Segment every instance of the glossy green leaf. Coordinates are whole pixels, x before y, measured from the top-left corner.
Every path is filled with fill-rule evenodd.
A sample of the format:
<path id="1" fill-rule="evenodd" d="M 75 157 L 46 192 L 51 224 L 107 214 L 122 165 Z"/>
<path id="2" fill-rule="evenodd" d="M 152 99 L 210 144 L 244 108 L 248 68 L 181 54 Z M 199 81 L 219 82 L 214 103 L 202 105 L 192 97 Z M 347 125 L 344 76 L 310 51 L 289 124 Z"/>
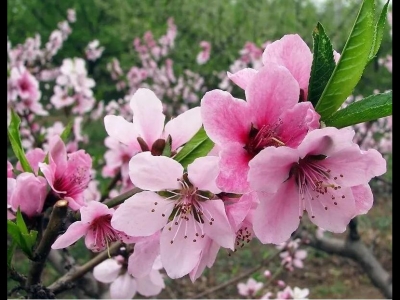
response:
<path id="1" fill-rule="evenodd" d="M 38 232 L 34 230 L 29 231 L 29 233 L 22 216 L 18 208 L 16 215 L 16 221 L 15 223 L 7 219 L 7 231 L 11 236 L 13 240 L 30 259 L 33 254 L 33 248 L 36 242 Z"/>
<path id="2" fill-rule="evenodd" d="M 164 156 L 171 157 L 172 150 L 171 149 L 172 139 L 170 135 L 168 135 L 167 139 L 165 141 L 165 145 L 163 151 L 161 155 Z"/>
<path id="3" fill-rule="evenodd" d="M 342 52 L 339 61 L 334 70 L 316 106 L 316 110 L 321 116 L 321 120 L 324 121 L 334 113 L 342 104 L 351 93 L 359 81 L 368 61 L 373 41 L 374 33 L 374 0 L 364 0 L 362 4 L 354 25 Z"/>
<path id="4" fill-rule="evenodd" d="M 346 107 L 338 111 L 329 118 L 325 120 L 325 125 L 341 128 L 360 123 L 374 120 L 391 115 L 392 115 L 392 91 L 384 93 L 369 96 L 365 98 L 358 101 L 352 103 Z"/>
<path id="5" fill-rule="evenodd" d="M 373 45 L 369 56 L 369 60 L 372 60 L 376 55 L 380 47 L 383 38 L 384 30 L 387 18 L 387 14 L 388 10 L 389 0 L 388 0 L 382 9 L 379 19 L 375 27 Z"/>
<path id="6" fill-rule="evenodd" d="M 8 136 L 14 153 L 17 158 L 21 164 L 22 168 L 25 172 L 29 172 L 33 173 L 33 171 L 25 155 L 24 149 L 23 149 L 20 135 L 19 128 L 21 121 L 18 115 L 12 110 L 11 111 L 11 119 L 10 124 L 8 128 Z"/>
<path id="7" fill-rule="evenodd" d="M 308 99 L 313 105 L 315 107 L 323 91 L 331 76 L 336 65 L 333 54 L 333 48 L 331 42 L 329 38 L 326 34 L 324 29 L 322 25 L 318 22 L 317 26 L 314 29 L 313 34 L 313 59 L 310 78 L 309 82 L 308 95 Z"/>
<path id="8" fill-rule="evenodd" d="M 177 161 L 181 163 L 184 168 L 185 168 L 197 158 L 205 156 L 210 152 L 214 145 L 214 143 L 210 140 L 202 126 L 199 131 L 187 142 L 174 158 Z"/>

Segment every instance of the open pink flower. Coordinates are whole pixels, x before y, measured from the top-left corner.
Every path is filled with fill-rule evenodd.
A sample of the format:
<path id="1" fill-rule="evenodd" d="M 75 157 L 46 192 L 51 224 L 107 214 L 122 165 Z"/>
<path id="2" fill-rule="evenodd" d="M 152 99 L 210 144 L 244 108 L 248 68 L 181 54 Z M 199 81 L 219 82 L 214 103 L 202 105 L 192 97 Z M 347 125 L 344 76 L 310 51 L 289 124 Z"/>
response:
<path id="1" fill-rule="evenodd" d="M 319 127 L 319 116 L 315 111 L 310 102 L 299 102 L 300 90 L 297 82 L 286 68 L 272 63 L 259 70 L 245 90 L 247 101 L 234 98 L 229 93 L 219 90 L 214 90 L 206 93 L 201 101 L 201 111 L 205 130 L 210 138 L 221 148 L 220 157 L 220 173 L 217 180 L 218 186 L 232 192 L 243 193 L 249 191 L 249 186 L 247 181 L 248 163 L 263 149 L 271 146 L 276 147 L 282 146 L 297 147 L 308 131 Z"/>
<path id="2" fill-rule="evenodd" d="M 60 136 L 54 136 L 50 142 L 49 157 L 49 164 L 43 163 L 39 163 L 39 167 L 57 197 L 68 200 L 70 209 L 77 210 L 84 204 L 84 191 L 88 186 L 91 176 L 92 158 L 83 150 L 79 150 L 75 152 L 67 154 L 65 145 Z"/>
<path id="3" fill-rule="evenodd" d="M 258 282 L 254 279 L 250 277 L 247 281 L 247 283 L 238 283 L 237 286 L 239 294 L 243 296 L 247 296 L 254 297 L 256 293 L 262 289 L 263 285 L 263 283 L 262 282 Z"/>
<path id="4" fill-rule="evenodd" d="M 115 209 L 108 208 L 105 204 L 95 201 L 90 201 L 87 206 L 82 206 L 80 209 L 81 217 L 81 221 L 77 221 L 71 224 L 65 233 L 58 237 L 58 239 L 53 243 L 52 248 L 57 249 L 65 248 L 74 243 L 82 237 L 85 236 L 85 243 L 87 248 L 97 252 L 104 250 L 109 245 L 113 242 L 119 240 L 124 240 L 128 241 L 130 239 L 124 233 L 117 230 L 112 227 L 110 222 Z"/>
<path id="5" fill-rule="evenodd" d="M 308 84 L 310 76 L 313 56 L 311 51 L 307 44 L 302 39 L 298 34 L 289 34 L 284 36 L 279 40 L 275 41 L 267 45 L 262 56 L 262 61 L 265 66 L 272 62 L 285 67 L 289 70 L 298 83 L 303 95 L 302 99 L 307 99 L 308 91 Z M 249 68 L 245 68 L 233 74 L 228 72 L 228 77 L 240 87 L 246 89 L 248 85 L 252 80 L 257 71 L 257 70 Z"/>
<path id="6" fill-rule="evenodd" d="M 131 236 L 150 236 L 162 228 L 160 243 L 160 251 L 162 263 L 168 275 L 172 278 L 180 278 L 193 270 L 199 261 L 202 252 L 207 246 L 207 237 L 217 242 L 220 246 L 233 249 L 235 236 L 227 218 L 223 201 L 214 195 L 221 192 L 215 185 L 215 179 L 218 173 L 218 157 L 212 156 L 200 157 L 188 166 L 188 172 L 184 173 L 183 168 L 176 160 L 163 156 L 153 156 L 148 152 L 136 154 L 130 161 L 130 176 L 133 182 L 137 187 L 148 190 L 134 195 L 119 206 L 113 216 L 111 223 L 113 227 L 126 233 Z"/>
<path id="7" fill-rule="evenodd" d="M 176 151 L 181 146 L 189 140 L 200 128 L 202 124 L 199 107 L 193 108 L 183 113 L 177 117 L 171 120 L 164 126 L 165 117 L 162 104 L 153 91 L 145 88 L 139 88 L 132 97 L 130 102 L 130 106 L 134 114 L 132 123 L 127 121 L 122 116 L 107 115 L 104 119 L 105 128 L 109 136 L 128 146 L 133 152 L 150 151 L 154 155 L 161 155 L 165 145 L 165 141 L 169 135 L 172 137 L 172 151 Z"/>
<path id="8" fill-rule="evenodd" d="M 269 147 L 261 151 L 250 163 L 249 179 L 252 189 L 258 192 L 260 203 L 254 215 L 254 230 L 257 237 L 264 243 L 280 243 L 286 241 L 297 228 L 304 211 L 307 211 L 311 221 L 325 230 L 339 233 L 345 231 L 347 225 L 354 216 L 366 212 L 372 205 L 373 198 L 369 196 L 367 184 L 373 177 L 381 175 L 386 171 L 386 161 L 379 152 L 373 149 L 364 152 L 353 141 L 354 131 L 347 129 L 337 129 L 333 127 L 328 127 L 309 132 L 297 149 L 286 147 Z"/>

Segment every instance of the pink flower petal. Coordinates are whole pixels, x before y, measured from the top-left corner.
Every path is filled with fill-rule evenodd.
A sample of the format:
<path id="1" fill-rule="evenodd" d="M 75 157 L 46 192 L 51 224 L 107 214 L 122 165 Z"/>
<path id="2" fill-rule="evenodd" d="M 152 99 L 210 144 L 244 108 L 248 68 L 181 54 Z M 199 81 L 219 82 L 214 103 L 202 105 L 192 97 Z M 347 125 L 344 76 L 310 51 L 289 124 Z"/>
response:
<path id="1" fill-rule="evenodd" d="M 298 147 L 299 152 L 299 156 L 302 158 L 309 154 L 314 155 L 318 155 L 322 154 L 329 157 L 332 154 L 350 146 L 354 144 L 352 141 L 355 133 L 353 129 L 347 128 L 338 129 L 334 127 L 325 127 L 325 128 L 313 130 L 308 133 L 302 142 Z"/>
<path id="2" fill-rule="evenodd" d="M 282 184 L 276 193 L 272 195 L 268 193 L 258 193 L 258 196 L 260 203 L 254 213 L 253 228 L 255 234 L 260 241 L 265 244 L 268 243 L 279 244 L 288 240 L 293 232 L 298 228 L 300 220 L 299 217 L 299 202 L 298 204 L 299 195 L 296 184 L 293 180 L 289 180 Z"/>
<path id="3" fill-rule="evenodd" d="M 200 204 L 205 212 L 205 215 L 208 215 L 215 220 L 214 221 L 207 219 L 204 224 L 204 231 L 208 237 L 209 237 L 219 244 L 220 246 L 234 250 L 234 243 L 236 235 L 231 227 L 226 214 L 224 204 L 222 200 L 209 200 L 211 201 L 206 201 Z"/>
<path id="4" fill-rule="evenodd" d="M 371 188 L 368 184 L 362 184 L 364 185 L 360 185 L 352 187 L 352 191 L 355 202 L 356 210 L 356 215 L 366 214 L 372 207 L 373 205 L 373 194 Z"/>
<path id="5" fill-rule="evenodd" d="M 142 151 L 138 143 L 137 138 L 140 134 L 137 132 L 133 123 L 129 122 L 120 116 L 108 115 L 104 117 L 104 122 L 105 128 L 109 136 L 118 141 L 138 151 Z"/>
<path id="6" fill-rule="evenodd" d="M 148 236 L 153 234 L 162 228 L 167 223 L 174 206 L 174 201 L 169 201 L 155 193 L 149 191 L 145 191 L 134 195 L 126 200 L 115 211 L 111 220 L 112 227 L 131 236 Z"/>
<path id="7" fill-rule="evenodd" d="M 332 201 L 331 195 L 326 194 L 321 196 L 317 199 L 307 202 L 306 208 L 311 221 L 315 224 L 323 229 L 331 232 L 340 233 L 344 232 L 348 224 L 353 217 L 356 211 L 355 202 L 351 188 L 342 188 L 335 193 L 331 192 L 335 197 L 335 201 L 339 204 L 335 205 L 333 199 Z M 341 198 L 342 194 L 345 198 Z M 311 218 L 313 214 L 315 218 Z"/>
<path id="8" fill-rule="evenodd" d="M 297 82 L 285 67 L 274 64 L 271 63 L 261 68 L 255 76 L 245 91 L 247 101 L 251 107 L 251 111 L 256 127 L 260 128 L 265 124 L 270 124 L 279 123 L 279 118 L 286 110 L 291 108 L 297 103 L 298 103 L 300 90 Z M 247 115 L 246 119 L 248 120 L 249 116 Z"/>
<path id="9" fill-rule="evenodd" d="M 246 143 L 250 129 L 249 112 L 248 104 L 244 100 L 237 99 L 227 92 L 219 90 L 212 90 L 205 94 L 201 101 L 201 113 L 205 130 L 210 139 L 219 144 L 237 142 L 244 145 Z"/>
<path id="10" fill-rule="evenodd" d="M 266 192 L 275 192 L 286 179 L 288 178 L 290 170 L 293 164 L 299 160 L 298 150 L 283 146 L 281 147 L 268 147 L 264 149 L 251 160 L 249 164 L 250 168 L 248 178 L 252 190 Z"/>
<path id="11" fill-rule="evenodd" d="M 183 221 L 177 232 L 176 227 L 171 221 L 161 233 L 160 248 L 162 265 L 163 265 L 169 277 L 173 279 L 182 277 L 194 269 L 200 258 L 201 253 L 206 245 L 206 239 L 194 234 L 199 231 L 195 229 L 194 224 L 196 222 L 192 217 L 187 221 Z M 175 230 L 167 230 L 170 226 Z M 189 236 L 185 240 L 185 235 Z"/>
<path id="12" fill-rule="evenodd" d="M 97 280 L 104 283 L 110 283 L 114 281 L 118 276 L 121 270 L 122 266 L 118 261 L 112 258 L 111 259 L 107 259 L 93 268 L 93 275 L 95 278 Z"/>
<path id="13" fill-rule="evenodd" d="M 331 169 L 331 177 L 338 177 L 335 180 L 339 185 L 348 187 L 368 183 L 373 177 L 383 175 L 386 171 L 386 161 L 379 152 L 374 149 L 370 149 L 367 151 L 361 151 L 356 143 L 349 147 L 347 147 L 327 158 L 321 162 L 326 168 Z"/>
<path id="14" fill-rule="evenodd" d="M 305 99 L 307 99 L 308 93 L 308 86 L 311 70 L 313 56 L 308 46 L 298 34 L 291 34 L 283 36 L 281 39 L 270 44 L 266 47 L 262 56 L 263 65 L 266 65 L 271 62 L 284 66 L 290 71 L 294 78 L 298 81 L 300 88 L 304 90 L 305 94 Z"/>
<path id="15" fill-rule="evenodd" d="M 227 72 L 227 77 L 231 80 L 241 88 L 246 89 L 249 83 L 253 79 L 255 74 L 257 74 L 257 70 L 250 68 L 244 68 L 232 74 L 233 73 Z"/>
<path id="16" fill-rule="evenodd" d="M 133 123 L 140 137 L 142 137 L 150 148 L 156 140 L 160 138 L 164 129 L 165 116 L 163 113 L 163 107 L 161 101 L 157 97 L 154 92 L 148 89 L 144 88 L 139 88 L 132 97 L 130 102 L 130 106 L 133 112 Z"/>
<path id="17" fill-rule="evenodd" d="M 202 125 L 201 112 L 200 107 L 196 107 L 186 111 L 175 118 L 169 121 L 165 126 L 164 139 L 171 135 L 172 139 L 172 150 L 175 150 L 187 142 L 198 132 Z"/>
<path id="18" fill-rule="evenodd" d="M 51 248 L 54 249 L 58 249 L 65 248 L 73 244 L 74 243 L 87 233 L 89 226 L 90 225 L 81 221 L 76 221 L 69 226 L 66 232 L 62 235 L 58 237 L 58 238 L 53 244 Z"/>
<path id="19" fill-rule="evenodd" d="M 49 159 L 50 165 L 52 168 L 56 168 L 55 175 L 56 178 L 61 177 L 65 170 L 67 166 L 67 153 L 65 145 L 60 136 L 56 135 L 51 138 L 51 139 L 49 143 Z"/>
<path id="20" fill-rule="evenodd" d="M 95 219 L 101 216 L 110 214 L 111 215 L 113 214 L 114 210 L 109 208 L 105 204 L 95 201 L 90 201 L 87 205 L 80 208 L 81 217 L 81 221 L 84 222 L 91 222 Z"/>
<path id="21" fill-rule="evenodd" d="M 255 199 L 257 196 L 255 192 L 250 192 L 252 193 L 243 194 L 236 202 L 232 204 L 226 205 L 226 212 L 231 225 L 233 228 L 235 232 L 239 229 L 241 224 L 248 214 L 250 210 L 256 201 L 258 201 L 259 200 Z"/>
<path id="22" fill-rule="evenodd" d="M 239 144 L 231 144 L 229 148 L 224 148 L 220 153 L 220 173 L 217 179 L 217 186 L 223 190 L 223 191 L 237 193 L 246 193 L 249 189 L 249 184 L 247 180 L 247 175 L 249 168 L 248 164 L 251 158 L 247 151 Z"/>
<path id="23" fill-rule="evenodd" d="M 127 273 L 126 273 L 119 276 L 111 283 L 110 288 L 110 297 L 113 299 L 132 299 L 136 293 L 137 289 L 136 280 L 131 276 Z"/>
<path id="24" fill-rule="evenodd" d="M 133 254 L 129 256 L 128 265 L 128 273 L 137 278 L 143 277 L 148 275 L 152 269 L 155 260 L 160 253 L 160 234 L 161 233 L 157 232 L 151 236 L 144 238 L 140 241 L 136 243 Z"/>
<path id="25" fill-rule="evenodd" d="M 159 271 L 155 270 L 151 270 L 150 274 L 148 276 L 140 278 L 136 278 L 137 288 L 137 292 L 146 297 L 148 297 L 158 295 L 165 286 L 163 278 Z"/>
<path id="26" fill-rule="evenodd" d="M 209 191 L 215 194 L 222 192 L 216 185 L 216 179 L 219 173 L 219 168 L 218 166 L 219 162 L 219 158 L 216 156 L 204 156 L 206 157 L 201 157 L 194 160 L 187 168 L 188 172 L 188 177 L 191 183 L 199 189 L 205 191 Z"/>
<path id="27" fill-rule="evenodd" d="M 181 187 L 177 179 L 181 179 L 183 175 L 183 167 L 176 161 L 170 158 L 163 156 L 152 156 L 150 152 L 143 152 L 132 157 L 129 163 L 129 174 L 133 184 L 142 189 L 157 191 L 169 189 L 178 189 Z"/>
<path id="28" fill-rule="evenodd" d="M 199 261 L 195 268 L 189 273 L 189 276 L 192 282 L 193 282 L 199 278 L 202 274 L 205 268 L 207 267 L 211 268 L 214 263 L 218 253 L 220 247 L 217 243 L 210 239 L 208 239 L 206 247 L 205 247 L 201 253 L 201 256 Z"/>
<path id="29" fill-rule="evenodd" d="M 294 148 L 298 146 L 304 138 L 309 131 L 319 128 L 319 120 L 320 116 L 314 109 L 310 102 L 299 102 L 292 108 L 283 113 L 281 117 L 283 123 L 281 129 L 279 133 L 279 137 L 285 142 L 285 145 Z"/>

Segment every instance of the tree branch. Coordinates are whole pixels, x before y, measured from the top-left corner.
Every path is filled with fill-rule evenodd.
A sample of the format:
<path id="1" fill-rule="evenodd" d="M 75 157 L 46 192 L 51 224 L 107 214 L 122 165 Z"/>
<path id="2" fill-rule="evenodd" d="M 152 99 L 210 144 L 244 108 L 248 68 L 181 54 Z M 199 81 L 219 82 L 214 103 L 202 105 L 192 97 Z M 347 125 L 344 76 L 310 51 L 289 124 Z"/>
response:
<path id="1" fill-rule="evenodd" d="M 304 231 L 300 233 L 301 237 L 308 241 L 308 245 L 314 248 L 328 253 L 350 258 L 352 259 L 360 265 L 368 276 L 373 284 L 382 292 L 384 296 L 390 299 L 392 298 L 392 280 L 390 275 L 382 266 L 373 254 L 360 239 L 356 240 L 349 238 L 342 240 L 333 237 L 328 238 L 324 237 L 320 238 L 310 235 L 308 232 Z"/>
<path id="2" fill-rule="evenodd" d="M 96 266 L 113 255 L 118 251 L 122 244 L 121 242 L 117 242 L 112 245 L 108 250 L 105 250 L 83 265 L 79 266 L 72 270 L 68 272 L 63 276 L 49 286 L 48 289 L 55 294 L 57 294 L 63 291 L 72 287 L 72 283 L 76 280 L 80 278 L 90 271 Z"/>
<path id="3" fill-rule="evenodd" d="M 35 284 L 39 283 L 41 279 L 41 275 L 44 268 L 47 257 L 51 249 L 51 246 L 59 235 L 59 232 L 63 224 L 63 221 L 67 214 L 68 202 L 67 200 L 58 200 L 53 207 L 48 226 L 47 226 L 45 231 L 41 240 L 33 255 L 33 264 L 29 272 L 27 283 L 27 288 Z"/>

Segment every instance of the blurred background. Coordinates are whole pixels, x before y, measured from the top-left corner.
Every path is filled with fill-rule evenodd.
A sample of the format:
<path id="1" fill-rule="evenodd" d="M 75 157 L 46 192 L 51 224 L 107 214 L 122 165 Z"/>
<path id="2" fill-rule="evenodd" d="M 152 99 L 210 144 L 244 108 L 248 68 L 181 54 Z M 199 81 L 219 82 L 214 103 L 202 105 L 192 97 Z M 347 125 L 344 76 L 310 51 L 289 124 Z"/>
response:
<path id="1" fill-rule="evenodd" d="M 341 52 L 355 20 L 361 1 L 341 0 L 265 0 L 255 1 L 233 0 L 204 1 L 186 0 L 163 0 L 145 1 L 123 0 L 66 0 L 62 1 L 42 0 L 8 0 L 7 5 L 7 36 L 10 49 L 27 47 L 27 39 L 31 38 L 32 49 L 47 48 L 52 53 L 39 69 L 29 69 L 40 81 L 43 105 L 49 104 L 56 91 L 54 79 L 57 75 L 41 72 L 59 68 L 67 58 L 84 58 L 87 76 L 95 82 L 90 86 L 93 111 L 101 106 L 108 112 L 113 112 L 112 106 L 126 102 L 126 98 L 139 87 L 151 87 L 165 104 L 166 115 L 172 116 L 198 105 L 205 92 L 217 88 L 231 91 L 234 96 L 244 98 L 243 91 L 233 85 L 226 77 L 226 71 L 233 72 L 244 67 L 260 67 L 262 52 L 267 44 L 281 38 L 286 34 L 298 33 L 312 50 L 312 32 L 318 21 L 322 24 L 336 51 Z M 277 277 L 289 285 L 310 289 L 310 298 L 383 298 L 382 292 L 372 284 L 360 266 L 350 259 L 328 254 L 309 247 L 303 267 L 288 271 Z M 373 122 L 356 127 L 358 142 L 366 148 L 374 147 L 383 151 L 388 163 L 388 172 L 381 178 L 371 182 L 375 195 L 375 205 L 367 215 L 359 217 L 358 226 L 361 237 L 388 272 L 392 273 L 391 118 L 380 122 Z M 203 276 L 193 285 L 187 277 L 177 280 L 166 280 L 167 287 L 157 298 L 178 298 L 193 297 L 208 288 L 225 282 L 256 266 L 274 250 L 253 239 L 251 243 L 232 255 L 221 251 L 213 268 L 207 269 Z M 391 17 L 390 13 L 381 46 L 376 58 L 367 67 L 360 82 L 349 101 L 392 89 L 392 71 L 391 60 L 392 50 Z M 93 157 L 99 169 L 104 163 L 104 139 L 107 135 L 100 118 L 89 122 L 82 131 L 90 137 L 91 143 L 81 144 Z M 213 298 L 241 298 L 235 282 L 206 296 Z M 278 260 L 250 275 L 268 288 L 263 271 L 267 269 L 274 271 L 282 263 Z M 55 113 L 42 119 L 42 125 L 65 119 L 65 115 Z M 83 261 L 88 256 L 78 249 L 83 245 L 79 242 L 71 249 L 78 254 L 77 261 Z M 98 173 L 97 178 L 101 186 L 107 184 L 107 180 Z M 55 29 L 63 34 L 58 47 Z M 383 2 L 379 1 L 377 11 L 381 9 Z M 47 276 L 57 276 L 55 271 Z M 240 280 L 245 282 L 249 276 Z"/>

